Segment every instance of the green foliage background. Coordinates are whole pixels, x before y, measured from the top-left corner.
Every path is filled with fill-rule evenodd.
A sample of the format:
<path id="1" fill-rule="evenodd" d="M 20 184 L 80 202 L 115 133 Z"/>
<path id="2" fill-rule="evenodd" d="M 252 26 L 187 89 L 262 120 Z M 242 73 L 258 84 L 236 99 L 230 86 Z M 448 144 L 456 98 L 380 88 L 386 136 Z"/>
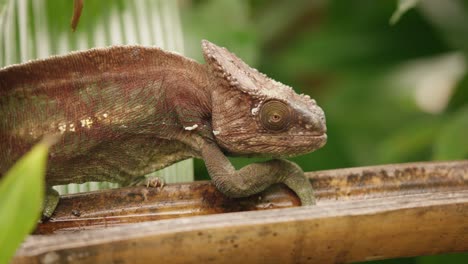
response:
<path id="1" fill-rule="evenodd" d="M 322 149 L 310 154 L 293 158 L 306 171 L 400 162 L 468 159 L 468 81 L 466 56 L 468 49 L 468 20 L 468 1 L 412 1 L 416 6 L 403 14 L 396 24 L 390 25 L 390 19 L 398 4 L 404 4 L 411 1 L 338 0 L 320 1 L 293 0 L 287 1 L 254 1 L 207 0 L 192 2 L 183 9 L 184 32 L 187 54 L 202 61 L 198 41 L 203 38 L 228 48 L 267 75 L 317 99 L 326 113 L 329 139 L 327 145 Z M 405 77 L 413 71 L 412 78 L 431 84 L 430 77 L 438 74 L 450 81 L 434 90 L 445 89 L 452 90 L 448 101 L 440 111 L 425 111 L 418 103 L 416 82 L 404 82 Z M 468 254 L 388 260 L 375 263 L 468 263 Z M 198 179 L 209 179 L 202 161 L 195 161 L 195 174 Z M 252 162 L 252 159 L 232 158 L 233 163 L 239 168 Z M 440 96 L 435 92 L 428 91 L 421 94 L 425 99 L 438 101 Z M 457 63 L 446 67 L 439 60 L 453 55 Z M 459 74 L 455 77 L 441 73 L 447 67 Z"/>

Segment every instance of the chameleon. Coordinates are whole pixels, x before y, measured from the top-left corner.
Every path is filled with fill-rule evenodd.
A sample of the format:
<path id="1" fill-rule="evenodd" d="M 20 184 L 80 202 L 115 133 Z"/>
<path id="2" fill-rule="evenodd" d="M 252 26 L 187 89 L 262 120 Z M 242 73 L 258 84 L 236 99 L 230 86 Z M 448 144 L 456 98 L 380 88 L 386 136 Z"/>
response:
<path id="1" fill-rule="evenodd" d="M 94 181 L 116 182 L 124 186 L 143 181 L 145 175 L 187 158 L 202 158 L 213 183 L 218 190 L 228 197 L 244 197 L 259 193 L 275 183 L 285 183 L 299 198 L 302 205 L 314 205 L 315 201 L 311 185 L 298 165 L 285 159 L 314 151 L 325 145 L 327 139 L 325 113 L 310 96 L 296 93 L 292 88 L 270 78 L 249 66 L 233 53 L 206 40 L 202 40 L 202 49 L 206 63 L 202 64 L 183 56 L 154 47 L 132 46 L 116 46 L 92 49 L 0 68 L 0 178 L 24 154 L 45 135 L 58 134 L 60 139 L 50 150 L 46 175 L 46 196 L 43 212 L 44 216 L 51 216 L 59 200 L 59 194 L 51 187 L 56 185 Z M 264 162 L 252 163 L 236 171 L 227 156 L 255 156 L 272 158 Z"/>

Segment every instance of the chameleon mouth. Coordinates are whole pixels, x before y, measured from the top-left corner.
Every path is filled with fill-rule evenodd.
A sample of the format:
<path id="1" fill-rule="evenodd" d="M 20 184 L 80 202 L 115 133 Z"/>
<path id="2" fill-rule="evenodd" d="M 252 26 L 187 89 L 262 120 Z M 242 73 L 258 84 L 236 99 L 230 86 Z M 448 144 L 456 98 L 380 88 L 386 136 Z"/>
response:
<path id="1" fill-rule="evenodd" d="M 327 134 L 325 133 L 320 133 L 315 134 L 300 134 L 294 135 L 294 137 L 301 138 L 303 138 L 305 140 L 322 141 L 326 141 L 327 139 Z"/>
<path id="2" fill-rule="evenodd" d="M 316 134 L 308 133 L 306 134 L 292 134 L 288 136 L 282 136 L 278 137 L 278 140 L 275 145 L 279 146 L 306 147 L 315 146 L 320 145 L 320 147 L 324 145 L 326 143 L 327 139 L 327 134 L 325 133 L 318 133 Z"/>
<path id="3" fill-rule="evenodd" d="M 326 133 L 321 134 L 323 135 L 317 136 L 314 138 L 319 141 L 320 143 L 321 141 L 320 146 L 319 148 L 323 147 L 326 144 L 328 137 Z"/>
<path id="4" fill-rule="evenodd" d="M 322 147 L 326 144 L 328 138 L 326 133 L 323 133 L 319 135 L 298 135 L 296 136 L 297 142 L 297 144 L 292 145 L 294 144 L 289 143 L 289 146 L 291 146 L 298 152 L 304 154 L 304 153 L 308 153 L 321 148 Z"/>
<path id="5" fill-rule="evenodd" d="M 315 136 L 313 136 L 314 138 L 322 140 L 327 140 L 328 137 L 326 133 L 323 133 L 323 134 Z"/>
<path id="6" fill-rule="evenodd" d="M 328 134 L 324 133 L 320 132 L 322 133 L 315 133 L 303 135 L 295 135 L 298 136 L 302 136 L 316 138 L 325 138 L 328 136 L 326 135 Z"/>

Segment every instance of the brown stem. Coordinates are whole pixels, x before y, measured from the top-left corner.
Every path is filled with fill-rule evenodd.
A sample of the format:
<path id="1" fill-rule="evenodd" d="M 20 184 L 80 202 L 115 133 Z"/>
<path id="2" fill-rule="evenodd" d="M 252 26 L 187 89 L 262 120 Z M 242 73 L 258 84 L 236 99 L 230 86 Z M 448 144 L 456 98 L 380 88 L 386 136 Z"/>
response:
<path id="1" fill-rule="evenodd" d="M 74 0 L 73 17 L 72 15 L 71 26 L 73 33 L 76 29 L 80 19 L 83 7 L 83 0 Z"/>

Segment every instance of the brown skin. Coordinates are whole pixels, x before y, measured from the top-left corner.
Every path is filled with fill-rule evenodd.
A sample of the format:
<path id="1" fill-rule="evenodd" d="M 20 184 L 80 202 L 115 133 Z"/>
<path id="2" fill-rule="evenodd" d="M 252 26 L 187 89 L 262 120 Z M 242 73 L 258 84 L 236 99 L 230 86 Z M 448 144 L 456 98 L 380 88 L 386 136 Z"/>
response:
<path id="1" fill-rule="evenodd" d="M 48 186 L 89 181 L 109 181 L 128 185 L 142 176 L 181 160 L 192 157 L 203 158 L 214 183 L 221 192 L 232 197 L 243 197 L 257 193 L 278 182 L 285 183 L 298 195 L 304 205 L 314 204 L 312 188 L 297 165 L 285 160 L 275 159 L 262 163 L 255 163 L 236 171 L 224 154 L 250 156 L 289 157 L 314 151 L 326 143 L 326 129 L 323 111 L 307 96 L 296 94 L 291 88 L 270 79 L 251 68 L 230 52 L 204 40 L 202 46 L 207 64 L 203 65 L 184 57 L 155 48 L 128 46 L 91 50 L 8 67 L 0 70 L 0 174 L 4 174 L 11 165 L 46 134 L 61 134 L 61 140 L 51 149 L 46 180 Z M 51 196 L 46 205 L 45 214 L 50 216 L 58 200 Z"/>

